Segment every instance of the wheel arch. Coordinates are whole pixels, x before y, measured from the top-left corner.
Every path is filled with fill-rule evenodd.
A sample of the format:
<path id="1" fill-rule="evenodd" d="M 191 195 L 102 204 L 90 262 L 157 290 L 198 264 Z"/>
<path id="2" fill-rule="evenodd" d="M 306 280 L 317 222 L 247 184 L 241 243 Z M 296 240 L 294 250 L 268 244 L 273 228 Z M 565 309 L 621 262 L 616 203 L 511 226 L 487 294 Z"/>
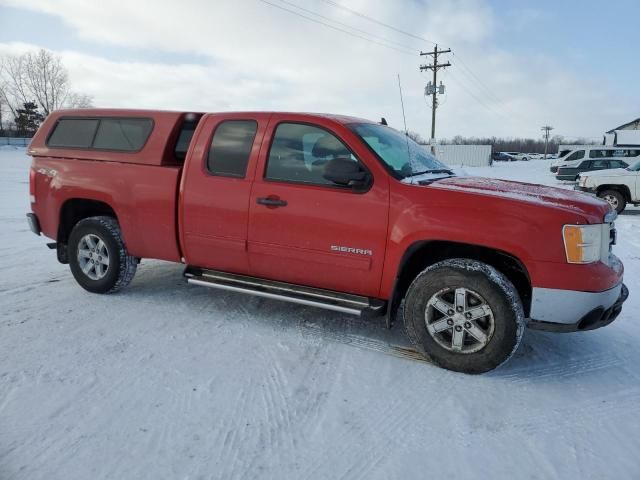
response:
<path id="1" fill-rule="evenodd" d="M 598 186 L 596 192 L 598 195 L 603 192 L 607 190 L 614 190 L 622 193 L 624 197 L 627 202 L 632 202 L 631 194 L 630 189 L 627 185 L 621 184 L 603 184 Z"/>
<path id="2" fill-rule="evenodd" d="M 109 216 L 118 219 L 116 212 L 108 203 L 98 200 L 82 198 L 72 198 L 66 200 L 61 206 L 60 210 L 57 234 L 57 250 L 58 260 L 62 263 L 68 263 L 67 248 L 68 239 L 75 225 L 83 219 L 95 216 Z"/>
<path id="3" fill-rule="evenodd" d="M 522 261 L 514 255 L 501 250 L 478 245 L 441 240 L 433 241 L 426 241 L 418 241 L 409 246 L 403 255 L 399 265 L 387 311 L 387 321 L 389 325 L 394 317 L 398 307 L 408 288 L 417 275 L 429 266 L 437 262 L 453 258 L 466 258 L 479 261 L 490 265 L 503 274 L 513 283 L 521 299 L 526 318 L 530 313 L 532 288 L 531 280 L 527 269 Z"/>

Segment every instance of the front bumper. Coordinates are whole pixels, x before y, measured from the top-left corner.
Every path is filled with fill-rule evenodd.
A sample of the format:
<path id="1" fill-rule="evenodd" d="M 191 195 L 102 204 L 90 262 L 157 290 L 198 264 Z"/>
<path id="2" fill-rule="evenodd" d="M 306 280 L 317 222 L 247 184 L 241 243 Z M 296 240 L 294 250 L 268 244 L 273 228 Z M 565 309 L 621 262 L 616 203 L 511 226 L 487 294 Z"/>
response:
<path id="1" fill-rule="evenodd" d="M 26 213 L 28 223 L 30 228 L 33 233 L 37 235 L 41 235 L 41 229 L 39 221 L 37 216 L 33 213 L 28 213 L 27 215 Z"/>
<path id="2" fill-rule="evenodd" d="M 533 288 L 531 312 L 528 328 L 557 332 L 570 332 L 592 330 L 608 325 L 615 320 L 622 310 L 622 304 L 628 299 L 629 291 L 625 284 L 621 283 L 612 289 L 597 293 L 555 289 Z"/>
<path id="3" fill-rule="evenodd" d="M 556 174 L 556 180 L 563 181 L 575 181 L 577 180 L 577 176 L 576 174 L 560 175 Z"/>
<path id="4" fill-rule="evenodd" d="M 585 187 L 577 185 L 575 187 L 574 185 L 574 190 L 589 194 L 594 195 L 596 195 L 596 191 L 595 188 Z"/>

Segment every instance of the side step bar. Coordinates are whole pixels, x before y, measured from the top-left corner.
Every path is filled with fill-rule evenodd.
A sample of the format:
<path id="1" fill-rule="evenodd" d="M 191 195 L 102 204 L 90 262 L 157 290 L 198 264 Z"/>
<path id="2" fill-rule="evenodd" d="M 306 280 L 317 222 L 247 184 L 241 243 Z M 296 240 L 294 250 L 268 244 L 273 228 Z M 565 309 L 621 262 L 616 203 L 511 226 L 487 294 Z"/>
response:
<path id="1" fill-rule="evenodd" d="M 190 284 L 231 291 L 251 294 L 257 296 L 285 301 L 355 315 L 380 315 L 384 313 L 387 302 L 377 299 L 287 283 L 218 271 L 191 267 L 187 267 L 184 274 Z"/>

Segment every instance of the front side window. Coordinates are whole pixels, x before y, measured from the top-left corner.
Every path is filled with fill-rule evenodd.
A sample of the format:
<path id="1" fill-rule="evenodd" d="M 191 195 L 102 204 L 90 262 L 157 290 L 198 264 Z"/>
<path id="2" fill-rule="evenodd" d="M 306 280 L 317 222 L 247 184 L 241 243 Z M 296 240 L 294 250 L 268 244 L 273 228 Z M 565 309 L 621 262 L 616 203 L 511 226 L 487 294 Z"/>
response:
<path id="1" fill-rule="evenodd" d="M 439 161 L 424 147 L 418 144 L 405 135 L 385 125 L 365 123 L 367 124 L 356 124 L 349 126 L 370 148 L 377 155 L 394 177 L 401 179 L 428 173 L 451 173 L 447 167 Z"/>
<path id="2" fill-rule="evenodd" d="M 585 152 L 584 150 L 578 150 L 580 151 L 576 151 L 566 158 L 566 161 L 570 161 L 577 160 L 584 158 Z"/>
<path id="3" fill-rule="evenodd" d="M 611 159 L 609 168 L 625 168 L 628 166 L 625 162 L 618 160 L 612 160 Z"/>
<path id="4" fill-rule="evenodd" d="M 153 122 L 149 119 L 139 118 L 120 119 L 118 118 L 101 118 L 92 147 L 96 149 L 113 150 L 134 152 L 141 150 L 148 138 L 153 126 Z"/>
<path id="5" fill-rule="evenodd" d="M 326 130 L 311 125 L 291 123 L 281 123 L 276 129 L 269 153 L 265 178 L 271 180 L 332 186 L 339 186 L 335 183 L 324 177 L 325 167 L 331 160 L 341 158 L 357 163 L 357 159 L 341 140 Z"/>
<path id="6" fill-rule="evenodd" d="M 227 120 L 219 124 L 216 129 L 212 139 L 207 160 L 207 170 L 214 175 L 244 178 L 254 141 L 257 129 L 257 122 L 253 120 Z"/>

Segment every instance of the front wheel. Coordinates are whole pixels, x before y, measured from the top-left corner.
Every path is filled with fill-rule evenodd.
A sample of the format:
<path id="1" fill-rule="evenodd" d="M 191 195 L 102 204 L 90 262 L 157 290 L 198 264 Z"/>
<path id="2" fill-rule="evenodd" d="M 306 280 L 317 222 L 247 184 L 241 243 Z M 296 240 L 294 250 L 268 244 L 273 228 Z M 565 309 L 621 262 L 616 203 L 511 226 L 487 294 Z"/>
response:
<path id="1" fill-rule="evenodd" d="M 626 200 L 621 192 L 614 190 L 607 190 L 598 194 L 599 197 L 605 200 L 609 203 L 611 207 L 617 211 L 617 213 L 621 213 L 626 207 Z"/>
<path id="2" fill-rule="evenodd" d="M 436 364 L 447 369 L 472 374 L 488 372 L 506 362 L 516 350 L 524 333 L 525 323 L 523 308 L 518 292 L 510 281 L 494 268 L 481 262 L 467 259 L 451 259 L 434 264 L 418 275 L 409 288 L 405 299 L 404 320 L 407 333 L 418 350 Z"/>
<path id="3" fill-rule="evenodd" d="M 70 268 L 74 277 L 80 286 L 91 293 L 112 293 L 128 285 L 134 277 L 137 267 L 137 260 L 127 252 L 118 223 L 114 218 L 105 216 L 97 216 L 84 219 L 77 223 L 70 234 L 68 247 Z"/>

